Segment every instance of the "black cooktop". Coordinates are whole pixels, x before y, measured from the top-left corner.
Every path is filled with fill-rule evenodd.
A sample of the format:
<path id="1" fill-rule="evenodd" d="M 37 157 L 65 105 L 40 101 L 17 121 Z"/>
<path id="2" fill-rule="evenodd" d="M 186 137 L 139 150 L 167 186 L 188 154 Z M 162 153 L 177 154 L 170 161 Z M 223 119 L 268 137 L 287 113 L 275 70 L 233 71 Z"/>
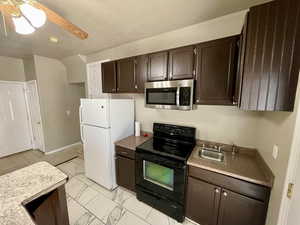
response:
<path id="1" fill-rule="evenodd" d="M 187 160 L 194 147 L 194 145 L 184 144 L 179 144 L 165 143 L 160 140 L 157 140 L 154 138 L 149 139 L 149 140 L 142 144 L 137 147 L 137 151 L 144 151 L 163 156 L 180 160 L 185 161 Z"/>

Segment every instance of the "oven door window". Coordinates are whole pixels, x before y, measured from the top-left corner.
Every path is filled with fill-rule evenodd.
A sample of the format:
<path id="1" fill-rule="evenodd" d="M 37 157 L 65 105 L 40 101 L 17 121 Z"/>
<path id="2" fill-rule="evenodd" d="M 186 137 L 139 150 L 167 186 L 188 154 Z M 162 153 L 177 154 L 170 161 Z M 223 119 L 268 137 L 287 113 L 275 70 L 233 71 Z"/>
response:
<path id="1" fill-rule="evenodd" d="M 174 170 L 160 165 L 155 163 L 154 163 L 144 160 L 143 163 L 144 168 L 143 169 L 144 179 L 155 184 L 167 189 L 173 191 L 174 187 Z"/>
<path id="2" fill-rule="evenodd" d="M 177 97 L 177 88 L 153 88 L 151 89 L 146 89 L 146 100 L 147 104 L 152 105 L 177 105 L 176 101 Z"/>

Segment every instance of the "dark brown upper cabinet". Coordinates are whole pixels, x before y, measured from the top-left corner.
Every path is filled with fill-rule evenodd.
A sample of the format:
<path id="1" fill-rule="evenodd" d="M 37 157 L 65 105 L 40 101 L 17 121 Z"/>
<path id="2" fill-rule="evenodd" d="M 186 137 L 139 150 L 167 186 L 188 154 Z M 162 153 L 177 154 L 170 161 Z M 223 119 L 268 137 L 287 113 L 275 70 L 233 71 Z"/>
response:
<path id="1" fill-rule="evenodd" d="M 300 10 L 300 0 L 277 0 L 251 8 L 248 15 L 248 19 L 244 28 L 247 32 L 244 63 L 241 80 L 242 91 L 241 95 L 240 108 L 244 110 L 271 111 L 293 111 L 300 66 Z"/>
<path id="2" fill-rule="evenodd" d="M 193 79 L 195 75 L 195 47 L 193 46 L 187 46 L 189 47 L 184 47 L 176 49 L 170 50 L 169 53 L 169 80 Z"/>
<path id="3" fill-rule="evenodd" d="M 110 61 L 112 62 L 107 62 L 102 64 L 102 85 L 103 93 L 115 93 L 117 90 L 117 85 L 116 78 L 117 74 L 116 67 L 116 62 L 114 61 Z"/>
<path id="4" fill-rule="evenodd" d="M 162 52 L 161 52 L 150 54 L 148 57 L 148 81 L 160 81 L 167 80 L 168 76 L 168 52 L 166 51 Z"/>
<path id="5" fill-rule="evenodd" d="M 135 58 L 125 58 L 127 59 L 122 59 L 117 61 L 117 92 L 120 93 L 131 93 L 135 92 Z"/>
<path id="6" fill-rule="evenodd" d="M 146 55 L 141 55 L 143 56 L 138 56 L 136 57 L 135 70 L 135 88 L 137 93 L 144 93 L 145 85 L 145 84 L 147 81 L 147 72 L 148 66 L 147 68 L 148 62 L 148 56 Z"/>
<path id="7" fill-rule="evenodd" d="M 237 43 L 239 39 L 239 35 L 225 38 L 203 43 L 197 45 L 197 49 L 196 72 L 197 76 L 196 87 L 196 104 L 230 105 L 234 105 L 233 98 L 235 84 L 236 70 L 238 54 Z"/>

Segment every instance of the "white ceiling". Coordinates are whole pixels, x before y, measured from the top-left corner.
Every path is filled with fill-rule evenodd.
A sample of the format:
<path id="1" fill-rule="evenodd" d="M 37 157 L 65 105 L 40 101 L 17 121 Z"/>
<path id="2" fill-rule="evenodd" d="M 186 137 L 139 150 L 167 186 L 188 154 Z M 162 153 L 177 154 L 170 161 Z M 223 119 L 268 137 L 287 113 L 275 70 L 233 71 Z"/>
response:
<path id="1" fill-rule="evenodd" d="M 61 58 L 72 55 L 79 54 L 88 54 L 129 42 L 173 30 L 238 11 L 263 2 L 268 0 L 41 0 L 39 1 L 63 16 L 89 33 L 89 38 L 83 41 L 78 39 L 55 25 L 48 22 L 45 26 L 29 36 L 25 36 L 17 35 L 11 27 L 6 38 L 4 34 L 2 22 L 0 26 L 0 55 L 15 57 L 24 57 L 28 55 L 35 54 L 56 58 Z M 51 35 L 58 37 L 60 41 L 57 45 L 47 41 Z"/>

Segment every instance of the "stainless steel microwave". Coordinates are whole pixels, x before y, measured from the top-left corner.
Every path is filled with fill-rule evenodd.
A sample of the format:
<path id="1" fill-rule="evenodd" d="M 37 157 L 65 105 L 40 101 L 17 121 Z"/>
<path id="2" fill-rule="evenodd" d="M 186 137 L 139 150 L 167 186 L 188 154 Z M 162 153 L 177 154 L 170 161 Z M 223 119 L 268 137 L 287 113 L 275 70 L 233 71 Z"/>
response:
<path id="1" fill-rule="evenodd" d="M 163 109 L 186 110 L 190 110 L 193 108 L 194 88 L 194 80 L 180 80 L 176 81 L 172 81 L 150 82 L 145 83 L 145 106 L 149 108 Z"/>

